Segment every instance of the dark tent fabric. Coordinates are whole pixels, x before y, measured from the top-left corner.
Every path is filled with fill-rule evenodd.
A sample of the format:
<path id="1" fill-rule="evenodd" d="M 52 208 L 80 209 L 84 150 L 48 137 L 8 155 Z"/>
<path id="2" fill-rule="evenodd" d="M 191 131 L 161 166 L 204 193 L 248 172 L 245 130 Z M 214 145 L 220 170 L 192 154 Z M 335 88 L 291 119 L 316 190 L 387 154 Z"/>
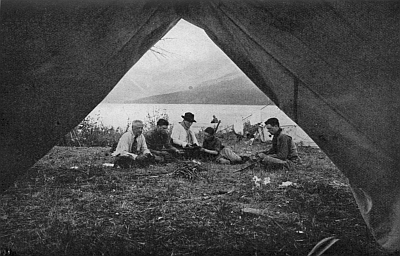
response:
<path id="1" fill-rule="evenodd" d="M 399 163 L 400 155 L 398 135 L 400 131 L 399 102 L 400 32 L 400 4 L 396 1 L 283 1 L 167 1 L 163 3 L 148 1 L 86 1 L 76 2 L 62 1 L 30 2 L 3 0 L 1 4 L 1 37 L 3 42 L 1 52 L 1 154 L 0 167 L 1 192 L 5 190 L 21 175 L 56 144 L 59 139 L 82 120 L 109 92 L 142 55 L 182 18 L 204 29 L 208 35 L 263 92 L 273 100 L 279 107 L 302 127 L 349 179 L 354 195 L 366 222 L 381 245 L 391 251 L 400 250 L 400 180 Z"/>

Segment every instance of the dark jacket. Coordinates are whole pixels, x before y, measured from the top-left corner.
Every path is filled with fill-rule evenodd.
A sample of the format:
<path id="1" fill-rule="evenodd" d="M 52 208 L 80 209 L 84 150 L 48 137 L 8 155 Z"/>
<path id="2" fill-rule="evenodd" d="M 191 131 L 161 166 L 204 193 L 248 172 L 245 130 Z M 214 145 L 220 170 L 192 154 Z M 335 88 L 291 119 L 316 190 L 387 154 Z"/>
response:
<path id="1" fill-rule="evenodd" d="M 214 150 L 218 152 L 219 153 L 224 147 L 221 142 L 218 138 L 214 136 L 212 140 L 204 140 L 203 143 L 203 148 L 210 150 Z"/>
<path id="2" fill-rule="evenodd" d="M 278 133 L 273 136 L 272 143 L 272 148 L 266 153 L 269 155 L 274 154 L 276 158 L 283 160 L 294 160 L 298 159 L 298 155 L 297 148 L 295 144 L 292 139 L 292 137 L 286 134 L 282 133 L 282 129 L 279 129 Z"/>
<path id="3" fill-rule="evenodd" d="M 169 150 L 173 149 L 173 147 L 170 142 L 170 137 L 168 133 L 164 131 L 158 131 L 155 129 L 149 131 L 144 134 L 148 148 L 151 150 L 157 150 L 159 151 L 163 149 Z"/>

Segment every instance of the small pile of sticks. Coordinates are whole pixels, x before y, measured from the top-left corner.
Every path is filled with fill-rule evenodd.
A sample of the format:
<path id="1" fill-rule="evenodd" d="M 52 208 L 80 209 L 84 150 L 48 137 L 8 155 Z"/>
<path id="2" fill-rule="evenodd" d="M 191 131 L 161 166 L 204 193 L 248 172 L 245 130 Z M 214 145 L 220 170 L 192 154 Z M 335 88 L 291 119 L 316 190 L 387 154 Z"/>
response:
<path id="1" fill-rule="evenodd" d="M 190 180 L 194 180 L 202 178 L 202 172 L 204 172 L 208 171 L 205 167 L 201 166 L 201 163 L 196 161 L 184 161 L 182 162 L 178 162 L 176 167 L 174 171 L 170 174 L 174 177 L 177 178 L 185 178 Z"/>

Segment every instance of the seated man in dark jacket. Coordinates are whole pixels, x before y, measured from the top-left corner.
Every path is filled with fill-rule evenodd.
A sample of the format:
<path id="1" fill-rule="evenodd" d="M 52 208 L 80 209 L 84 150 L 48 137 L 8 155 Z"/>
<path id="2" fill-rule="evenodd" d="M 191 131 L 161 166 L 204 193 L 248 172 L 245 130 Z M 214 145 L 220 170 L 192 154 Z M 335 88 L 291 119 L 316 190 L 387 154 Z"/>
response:
<path id="1" fill-rule="evenodd" d="M 174 159 L 173 154 L 178 154 L 181 152 L 177 148 L 173 147 L 170 142 L 170 137 L 168 131 L 169 122 L 164 119 L 159 119 L 157 122 L 157 126 L 152 130 L 149 131 L 144 134 L 146 141 L 148 147 L 150 151 L 155 157 L 157 162 L 168 162 Z"/>
<path id="2" fill-rule="evenodd" d="M 267 166 L 276 167 L 287 167 L 289 170 L 294 168 L 295 164 L 300 162 L 296 146 L 292 139 L 292 137 L 288 135 L 283 133 L 277 118 L 269 118 L 265 123 L 267 129 L 270 134 L 273 135 L 272 143 L 272 147 L 268 150 L 257 153 L 258 157 L 260 157 L 263 164 Z"/>
<path id="3" fill-rule="evenodd" d="M 214 136 L 215 130 L 211 127 L 209 127 L 205 129 L 204 136 L 204 140 L 202 148 L 200 150 L 206 158 L 213 159 L 220 163 L 226 164 L 235 163 L 240 163 L 242 162 L 242 158 L 234 152 L 228 147 L 223 146 L 221 142 L 218 138 Z"/>

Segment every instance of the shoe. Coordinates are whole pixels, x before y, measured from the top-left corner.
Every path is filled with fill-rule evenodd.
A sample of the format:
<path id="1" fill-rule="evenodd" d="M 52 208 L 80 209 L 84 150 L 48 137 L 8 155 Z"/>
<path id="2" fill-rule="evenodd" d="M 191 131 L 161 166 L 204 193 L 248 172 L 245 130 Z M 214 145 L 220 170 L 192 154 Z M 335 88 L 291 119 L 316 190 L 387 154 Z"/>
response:
<path id="1" fill-rule="evenodd" d="M 224 164 L 230 164 L 230 161 L 226 159 L 222 158 L 221 157 L 218 161 L 219 163 Z"/>
<path id="2" fill-rule="evenodd" d="M 241 159 L 240 163 L 245 163 L 250 160 L 250 157 L 248 156 L 240 156 L 242 160 Z"/>

